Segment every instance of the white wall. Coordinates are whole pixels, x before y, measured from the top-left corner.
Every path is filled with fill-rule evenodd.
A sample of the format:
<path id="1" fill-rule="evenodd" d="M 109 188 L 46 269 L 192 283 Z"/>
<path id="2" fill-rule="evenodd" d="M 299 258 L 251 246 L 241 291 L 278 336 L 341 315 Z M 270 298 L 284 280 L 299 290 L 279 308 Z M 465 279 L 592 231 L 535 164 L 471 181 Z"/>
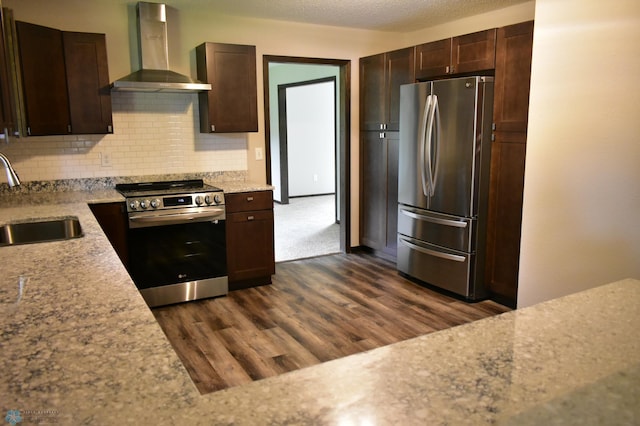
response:
<path id="1" fill-rule="evenodd" d="M 282 84 L 287 84 L 329 77 L 335 77 L 338 81 L 340 73 L 340 67 L 331 65 L 306 64 L 294 63 L 271 63 L 269 66 L 269 112 L 270 126 L 271 176 L 272 178 L 271 183 L 275 186 L 274 193 L 274 200 L 281 200 L 280 190 L 281 186 L 279 170 L 280 170 L 280 159 L 279 152 L 280 148 L 278 94 L 278 86 Z M 340 98 L 340 85 L 336 84 L 336 99 Z M 336 114 L 339 114 L 340 103 L 336 102 Z"/>
<path id="2" fill-rule="evenodd" d="M 336 148 L 335 81 L 330 81 L 309 85 L 297 86 L 286 88 L 288 166 L 289 196 L 293 197 L 335 193 L 336 177 Z"/>
<path id="3" fill-rule="evenodd" d="M 517 23 L 533 20 L 535 11 L 535 1 L 531 0 L 523 3 L 486 13 L 472 16 L 458 20 L 412 32 L 404 34 L 404 46 L 410 46 L 442 39 L 454 36 L 467 34 L 488 29 L 489 28 L 500 27 Z"/>
<path id="4" fill-rule="evenodd" d="M 640 0 L 536 0 L 530 107 L 527 150 L 518 301 L 520 307 L 628 277 L 640 278 L 640 87 Z"/>
<path id="5" fill-rule="evenodd" d="M 112 94 L 114 133 L 109 135 L 75 135 L 20 138 L 0 148 L 11 160 L 21 179 L 25 182 L 30 181 L 97 177 L 154 175 L 220 171 L 242 171 L 247 169 L 247 133 L 212 135 L 199 133 L 198 100 L 196 94 L 182 94 L 117 92 Z"/>

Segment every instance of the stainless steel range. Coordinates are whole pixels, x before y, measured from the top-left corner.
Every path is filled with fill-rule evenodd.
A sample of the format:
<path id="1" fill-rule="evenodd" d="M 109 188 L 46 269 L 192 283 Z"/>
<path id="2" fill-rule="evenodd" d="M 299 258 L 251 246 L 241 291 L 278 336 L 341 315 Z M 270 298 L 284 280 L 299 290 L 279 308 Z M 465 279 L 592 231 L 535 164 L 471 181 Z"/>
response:
<path id="1" fill-rule="evenodd" d="M 128 236 L 129 260 L 129 272 L 148 305 L 152 307 L 224 295 L 228 292 L 226 256 L 225 204 L 223 191 L 198 179 L 194 180 L 117 184 L 116 188 L 126 199 L 129 229 Z"/>

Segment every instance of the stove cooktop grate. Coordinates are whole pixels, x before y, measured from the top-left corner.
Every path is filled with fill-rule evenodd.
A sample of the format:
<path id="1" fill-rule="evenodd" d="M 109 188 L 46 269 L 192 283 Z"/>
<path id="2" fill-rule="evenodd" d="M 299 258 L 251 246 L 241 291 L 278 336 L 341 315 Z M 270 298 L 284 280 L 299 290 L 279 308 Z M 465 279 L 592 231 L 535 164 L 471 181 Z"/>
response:
<path id="1" fill-rule="evenodd" d="M 194 179 L 192 180 L 170 181 L 144 182 L 134 183 L 126 183 L 116 184 L 115 189 L 119 192 L 123 194 L 137 193 L 149 191 L 164 191 L 173 192 L 181 190 L 187 191 L 200 189 L 208 191 L 221 191 L 220 189 L 204 183 L 203 179 Z"/>

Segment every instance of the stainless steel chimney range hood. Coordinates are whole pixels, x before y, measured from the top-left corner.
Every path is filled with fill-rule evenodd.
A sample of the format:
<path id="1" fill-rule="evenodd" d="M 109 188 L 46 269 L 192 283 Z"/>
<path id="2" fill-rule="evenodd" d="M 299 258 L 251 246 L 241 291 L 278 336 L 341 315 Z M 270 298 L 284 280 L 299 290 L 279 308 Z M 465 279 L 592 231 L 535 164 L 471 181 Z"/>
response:
<path id="1" fill-rule="evenodd" d="M 142 69 L 115 81 L 111 85 L 112 91 L 164 92 L 190 92 L 211 90 L 211 85 L 202 83 L 187 76 L 169 70 L 168 59 L 168 49 L 166 15 L 166 5 L 158 3 L 138 2 L 137 7 L 137 19 L 139 52 Z"/>

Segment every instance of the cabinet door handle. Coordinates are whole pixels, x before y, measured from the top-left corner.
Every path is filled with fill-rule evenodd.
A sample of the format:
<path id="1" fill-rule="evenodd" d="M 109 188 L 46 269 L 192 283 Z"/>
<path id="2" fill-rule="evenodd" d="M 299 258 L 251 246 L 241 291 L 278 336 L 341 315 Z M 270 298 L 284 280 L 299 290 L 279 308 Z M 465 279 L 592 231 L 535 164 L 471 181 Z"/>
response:
<path id="1" fill-rule="evenodd" d="M 211 132 L 215 132 L 215 125 L 212 124 L 211 127 Z"/>
<path id="2" fill-rule="evenodd" d="M 386 133 L 384 132 L 380 132 L 379 135 L 379 139 L 384 139 L 386 137 Z"/>

